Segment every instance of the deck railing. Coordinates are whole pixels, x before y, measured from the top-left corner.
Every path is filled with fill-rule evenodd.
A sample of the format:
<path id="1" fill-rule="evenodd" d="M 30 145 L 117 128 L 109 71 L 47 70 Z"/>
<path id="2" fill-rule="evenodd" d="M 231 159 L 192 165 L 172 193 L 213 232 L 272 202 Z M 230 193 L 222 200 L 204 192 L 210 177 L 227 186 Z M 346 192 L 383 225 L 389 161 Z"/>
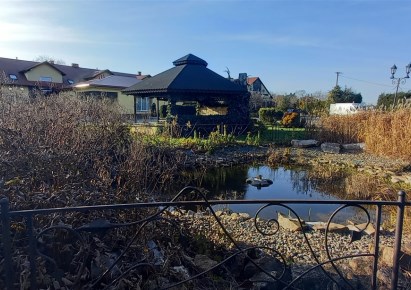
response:
<path id="1" fill-rule="evenodd" d="M 120 279 L 135 275 L 139 277 L 157 277 L 164 274 L 167 261 L 176 260 L 172 252 L 165 253 L 156 243 L 140 244 L 151 231 L 161 230 L 166 236 L 170 225 L 180 233 L 184 224 L 180 218 L 184 216 L 196 220 L 199 214 L 194 209 L 202 208 L 214 222 L 214 227 L 231 246 L 230 255 L 218 260 L 207 269 L 195 272 L 188 271 L 185 275 L 165 281 L 154 278 L 156 285 L 147 288 L 152 289 L 176 289 L 183 284 L 193 287 L 193 282 L 221 268 L 227 270 L 226 263 L 232 263 L 235 257 L 241 256 L 261 272 L 263 276 L 259 281 L 250 283 L 276 283 L 276 289 L 301 289 L 301 280 L 310 275 L 314 271 L 320 271 L 327 281 L 324 285 L 338 285 L 339 289 L 360 289 L 352 281 L 341 269 L 340 262 L 359 257 L 371 257 L 372 270 L 368 278 L 370 289 L 381 289 L 377 275 L 381 262 L 380 252 L 382 234 L 381 230 L 383 209 L 387 207 L 396 208 L 397 213 L 395 233 L 392 244 L 394 249 L 390 290 L 401 289 L 399 283 L 401 246 L 405 210 L 411 203 L 406 201 L 404 191 L 398 192 L 398 201 L 370 201 L 346 200 L 342 201 L 318 200 L 208 200 L 202 190 L 192 187 L 183 188 L 170 202 L 160 202 L 102 205 L 24 210 L 15 210 L 9 207 L 8 198 L 1 198 L 0 289 L 38 289 L 45 286 L 48 277 L 60 285 L 66 285 L 66 289 L 112 289 Z M 274 244 L 270 246 L 254 244 L 246 246 L 237 240 L 215 209 L 220 205 L 230 206 L 239 205 L 262 205 L 253 219 L 253 223 L 258 233 L 263 237 L 279 234 L 282 229 L 276 217 L 266 220 L 269 230 L 259 226 L 261 212 L 273 206 L 283 208 L 291 214 L 302 229 L 301 233 L 307 250 L 306 255 L 311 257 L 312 263 L 296 276 L 284 274 L 291 266 L 285 254 L 280 252 Z M 371 251 L 334 257 L 330 252 L 330 226 L 340 211 L 349 207 L 355 207 L 366 217 L 366 225 L 363 230 L 370 224 L 374 224 L 373 246 Z M 301 204 L 309 206 L 316 204 L 328 205 L 333 204 L 339 207 L 329 216 L 324 233 L 323 247 L 326 253 L 326 258 L 320 258 L 318 253 L 313 248 L 308 229 L 304 228 L 304 223 L 292 207 Z M 105 271 L 95 270 L 96 251 L 95 244 L 101 243 L 107 234 L 114 231 L 116 239 L 111 239 L 116 245 L 117 253 L 105 265 Z M 258 264 L 249 249 L 274 253 L 284 270 L 275 273 Z M 188 247 L 183 239 L 173 239 L 170 233 L 168 243 L 182 243 L 181 248 Z M 65 223 L 66 217 L 71 215 L 71 224 Z M 191 199 L 194 193 L 196 200 L 186 200 L 189 194 Z M 198 240 L 199 231 L 192 233 Z M 332 289 L 326 286 L 315 289 Z M 130 263 L 130 256 L 135 259 Z M 142 275 L 141 268 L 146 269 Z M 247 279 L 241 278 L 244 284 Z M 179 215 L 174 212 L 185 213 Z M 70 273 L 70 280 L 66 277 Z"/>

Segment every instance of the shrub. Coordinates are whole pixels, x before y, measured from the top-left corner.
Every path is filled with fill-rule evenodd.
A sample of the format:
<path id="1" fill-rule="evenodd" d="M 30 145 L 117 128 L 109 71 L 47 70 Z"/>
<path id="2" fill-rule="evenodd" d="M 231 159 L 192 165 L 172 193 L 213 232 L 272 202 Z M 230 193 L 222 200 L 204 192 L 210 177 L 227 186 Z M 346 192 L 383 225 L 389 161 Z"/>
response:
<path id="1" fill-rule="evenodd" d="M 268 124 L 274 124 L 277 120 L 281 120 L 282 116 L 283 116 L 283 112 L 276 110 L 278 109 L 272 108 L 260 108 L 259 111 L 259 118 L 261 122 Z"/>
<path id="2" fill-rule="evenodd" d="M 142 137 L 132 138 L 129 128 L 123 124 L 123 120 L 115 104 L 104 100 L 80 99 L 63 94 L 45 97 L 39 96 L 34 99 L 15 98 L 10 99 L 0 95 L 0 159 L 2 163 L 0 174 L 7 187 L 9 198 L 15 208 L 33 207 L 32 201 L 29 197 L 25 202 L 18 202 L 18 192 L 22 192 L 28 196 L 33 196 L 32 192 L 41 192 L 46 198 L 58 194 L 59 198 L 35 199 L 36 207 L 66 206 L 95 203 L 111 203 L 116 201 L 135 200 L 135 196 L 142 195 L 171 181 L 172 172 L 179 172 L 175 169 L 180 165 L 179 156 L 164 149 L 154 149 L 144 143 Z M 97 192 L 92 199 L 86 192 Z"/>
<path id="3" fill-rule="evenodd" d="M 286 112 L 283 117 L 281 121 L 281 124 L 286 127 L 299 127 L 300 123 L 299 125 L 299 113 L 297 112 Z"/>

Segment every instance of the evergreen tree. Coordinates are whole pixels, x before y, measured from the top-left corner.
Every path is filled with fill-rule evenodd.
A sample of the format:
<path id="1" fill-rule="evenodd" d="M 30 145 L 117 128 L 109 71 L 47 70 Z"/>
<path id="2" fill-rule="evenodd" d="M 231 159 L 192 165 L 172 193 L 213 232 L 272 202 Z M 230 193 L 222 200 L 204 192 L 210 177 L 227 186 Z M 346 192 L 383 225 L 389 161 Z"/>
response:
<path id="1" fill-rule="evenodd" d="M 343 91 L 340 86 L 336 85 L 328 94 L 328 102 L 331 103 L 361 103 L 362 101 L 362 97 L 361 93 L 355 93 L 351 88 L 347 88 L 347 86 Z"/>

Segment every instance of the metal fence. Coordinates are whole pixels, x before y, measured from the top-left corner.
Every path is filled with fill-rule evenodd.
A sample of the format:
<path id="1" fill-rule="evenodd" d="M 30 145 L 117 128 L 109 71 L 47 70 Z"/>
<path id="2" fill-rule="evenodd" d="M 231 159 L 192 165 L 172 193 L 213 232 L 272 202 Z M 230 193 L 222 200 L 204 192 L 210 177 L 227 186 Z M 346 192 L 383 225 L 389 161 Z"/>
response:
<path id="1" fill-rule="evenodd" d="M 156 202 L 23 210 L 11 210 L 7 197 L 1 200 L 0 289 L 20 289 L 59 288 L 59 285 L 65 285 L 65 289 L 113 289 L 122 278 L 137 276 L 139 280 L 152 278 L 155 283 L 146 289 L 180 289 L 181 285 L 185 285 L 187 289 L 200 289 L 192 283 L 201 279 L 228 269 L 227 265 L 240 256 L 263 275 L 256 280 L 240 277 L 229 282 L 232 288 L 257 289 L 304 289 L 304 278 L 309 276 L 315 271 L 319 271 L 323 277 L 317 289 L 362 289 L 340 269 L 340 262 L 360 257 L 371 257 L 372 270 L 368 277 L 370 289 L 382 289 L 377 275 L 380 264 L 380 244 L 383 207 L 395 207 L 397 212 L 393 260 L 390 290 L 401 289 L 399 282 L 400 267 L 399 263 L 405 210 L 411 203 L 406 201 L 404 191 L 398 192 L 398 201 L 382 201 L 278 200 L 208 200 L 202 190 L 192 187 L 183 188 L 170 202 Z M 287 259 L 286 255 L 278 250 L 275 245 L 244 244 L 238 241 L 216 211 L 217 205 L 246 205 L 262 205 L 252 220 L 259 235 L 257 241 L 267 236 L 278 235 L 282 230 L 276 216 L 266 221 L 269 228 L 264 228 L 259 225 L 261 211 L 273 206 L 285 208 L 302 228 L 303 240 L 312 263 L 296 276 L 290 275 L 289 269 L 293 267 Z M 173 239 L 169 232 L 170 226 L 183 236 L 182 229 L 186 224 L 181 221 L 181 217 L 191 217 L 192 221 L 198 220 L 201 212 L 208 212 L 208 216 L 215 222 L 212 230 L 216 230 L 227 243 L 231 245 L 228 256 L 218 259 L 206 269 L 186 271 L 177 278 L 162 280 L 158 277 L 166 275 L 166 266 L 170 267 L 170 261 L 174 261 L 174 268 L 184 269 L 182 260 L 172 256 L 177 255 L 177 251 L 164 252 L 160 245 L 152 242 L 147 244 L 141 242 L 152 232 L 158 230 L 166 236 L 164 245 L 180 244 L 179 250 L 188 248 L 186 239 Z M 330 226 L 337 214 L 348 207 L 355 207 L 365 215 L 367 221 L 365 229 L 371 222 L 375 228 L 372 251 L 350 255 L 332 256 L 329 243 L 332 238 L 330 234 Z M 327 258 L 320 260 L 319 253 L 313 249 L 308 229 L 303 226 L 303 221 L 292 208 L 302 204 L 310 205 L 319 204 L 328 205 L 333 204 L 339 206 L 329 217 L 325 228 L 323 245 Z M 116 254 L 106 264 L 104 271 L 93 270 L 97 259 L 102 260 L 94 246 L 102 242 L 109 233 L 114 233 L 110 241 L 116 244 Z M 274 272 L 257 263 L 255 255 L 258 253 L 275 253 L 275 261 L 280 263 L 283 270 Z M 71 224 L 66 224 L 64 216 L 72 215 Z M 198 240 L 202 232 L 198 230 L 191 234 Z M 59 282 L 54 287 L 50 280 Z M 47 286 L 47 276 L 51 285 Z M 296 233 L 286 232 L 289 236 Z M 123 260 L 133 261 L 127 264 Z M 205 286 L 201 289 L 209 289 Z"/>

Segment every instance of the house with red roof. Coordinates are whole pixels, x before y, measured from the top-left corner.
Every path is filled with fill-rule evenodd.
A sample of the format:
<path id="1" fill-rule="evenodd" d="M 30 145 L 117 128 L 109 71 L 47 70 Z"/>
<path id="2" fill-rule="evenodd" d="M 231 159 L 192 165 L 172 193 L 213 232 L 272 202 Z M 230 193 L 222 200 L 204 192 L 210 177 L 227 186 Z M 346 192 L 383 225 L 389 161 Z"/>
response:
<path id="1" fill-rule="evenodd" d="M 109 98 L 115 101 L 122 107 L 125 114 L 132 115 L 134 112 L 134 99 L 120 91 L 139 82 L 148 76 L 140 73 L 136 74 L 123 73 L 111 71 L 107 69 L 103 70 L 79 67 L 79 65 L 75 63 L 68 65 L 57 64 L 52 61 L 39 62 L 5 58 L 0 58 L 0 84 L 3 94 L 11 94 L 26 97 L 34 96 L 40 92 L 44 94 L 57 93 L 61 91 L 72 91 L 78 95 L 83 96 L 104 97 Z"/>
<path id="2" fill-rule="evenodd" d="M 270 93 L 264 84 L 259 77 L 247 77 L 247 88 L 250 93 L 260 93 L 263 98 L 272 98 L 271 94 Z"/>

